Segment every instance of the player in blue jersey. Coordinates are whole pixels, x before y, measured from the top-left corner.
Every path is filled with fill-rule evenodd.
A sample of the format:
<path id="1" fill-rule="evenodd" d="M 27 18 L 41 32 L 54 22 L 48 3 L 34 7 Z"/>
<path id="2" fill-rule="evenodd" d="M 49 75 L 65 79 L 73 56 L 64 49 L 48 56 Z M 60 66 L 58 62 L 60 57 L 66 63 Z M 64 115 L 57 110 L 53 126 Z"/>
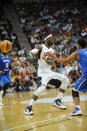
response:
<path id="1" fill-rule="evenodd" d="M 0 84 L 2 88 L 0 88 L 0 105 L 3 105 L 2 101 L 2 97 L 5 95 L 6 91 L 10 86 L 11 80 L 10 79 L 9 72 L 11 68 L 11 62 L 12 60 L 10 59 L 12 58 L 7 55 L 9 53 L 7 52 L 2 52 L 0 56 Z"/>
<path id="2" fill-rule="evenodd" d="M 72 90 L 72 95 L 75 106 L 75 110 L 71 113 L 68 115 L 72 116 L 75 116 L 82 115 L 82 112 L 80 107 L 80 103 L 79 92 L 83 92 L 83 93 L 87 92 L 87 44 L 85 40 L 83 39 L 79 39 L 77 43 L 77 51 L 76 51 L 69 56 L 70 57 L 64 58 L 58 58 L 54 55 L 49 53 L 50 57 L 55 60 L 59 63 L 66 64 L 74 60 L 77 60 L 80 66 L 82 72 L 82 76 L 77 80 Z"/>

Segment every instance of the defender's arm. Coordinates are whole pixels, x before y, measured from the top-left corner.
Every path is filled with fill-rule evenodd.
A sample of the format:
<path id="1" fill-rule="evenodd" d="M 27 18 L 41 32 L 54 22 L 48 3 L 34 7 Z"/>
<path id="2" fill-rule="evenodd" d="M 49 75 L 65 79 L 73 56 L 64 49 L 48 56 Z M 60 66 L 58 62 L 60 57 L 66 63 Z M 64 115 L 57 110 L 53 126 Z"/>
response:
<path id="1" fill-rule="evenodd" d="M 62 64 L 66 64 L 74 60 L 79 60 L 79 55 L 77 51 L 73 53 L 68 57 L 66 58 L 57 58 L 55 55 L 51 54 L 50 55 L 51 59 L 55 60 L 57 62 Z"/>

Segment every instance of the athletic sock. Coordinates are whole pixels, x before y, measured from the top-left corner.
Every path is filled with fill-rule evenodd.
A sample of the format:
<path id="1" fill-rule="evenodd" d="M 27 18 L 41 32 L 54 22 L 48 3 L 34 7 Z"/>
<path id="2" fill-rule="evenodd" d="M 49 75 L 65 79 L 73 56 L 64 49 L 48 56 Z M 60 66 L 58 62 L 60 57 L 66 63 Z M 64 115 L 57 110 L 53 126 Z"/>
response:
<path id="1" fill-rule="evenodd" d="M 63 96 L 63 92 L 59 92 L 56 98 L 57 99 L 61 100 Z"/>
<path id="2" fill-rule="evenodd" d="M 34 102 L 34 100 L 32 98 L 29 104 L 29 107 L 31 104 L 31 107 Z"/>

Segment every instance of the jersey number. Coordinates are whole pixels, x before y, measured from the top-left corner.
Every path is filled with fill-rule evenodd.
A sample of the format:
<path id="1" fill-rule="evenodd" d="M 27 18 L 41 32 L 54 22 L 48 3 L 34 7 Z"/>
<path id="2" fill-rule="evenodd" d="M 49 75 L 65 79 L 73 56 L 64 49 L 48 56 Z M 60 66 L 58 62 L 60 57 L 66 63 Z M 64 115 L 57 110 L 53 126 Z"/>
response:
<path id="1" fill-rule="evenodd" d="M 10 67 L 9 66 L 9 63 L 6 63 L 6 68 Z"/>

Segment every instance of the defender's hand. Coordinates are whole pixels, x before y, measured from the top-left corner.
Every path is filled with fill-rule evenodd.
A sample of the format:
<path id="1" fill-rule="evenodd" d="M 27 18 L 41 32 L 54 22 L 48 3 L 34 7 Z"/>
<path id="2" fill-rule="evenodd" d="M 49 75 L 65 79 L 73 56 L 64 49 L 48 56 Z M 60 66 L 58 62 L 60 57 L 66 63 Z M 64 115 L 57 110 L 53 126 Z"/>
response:
<path id="1" fill-rule="evenodd" d="M 53 54 L 49 52 L 48 53 L 49 57 L 54 60 L 56 60 L 56 56 Z"/>

